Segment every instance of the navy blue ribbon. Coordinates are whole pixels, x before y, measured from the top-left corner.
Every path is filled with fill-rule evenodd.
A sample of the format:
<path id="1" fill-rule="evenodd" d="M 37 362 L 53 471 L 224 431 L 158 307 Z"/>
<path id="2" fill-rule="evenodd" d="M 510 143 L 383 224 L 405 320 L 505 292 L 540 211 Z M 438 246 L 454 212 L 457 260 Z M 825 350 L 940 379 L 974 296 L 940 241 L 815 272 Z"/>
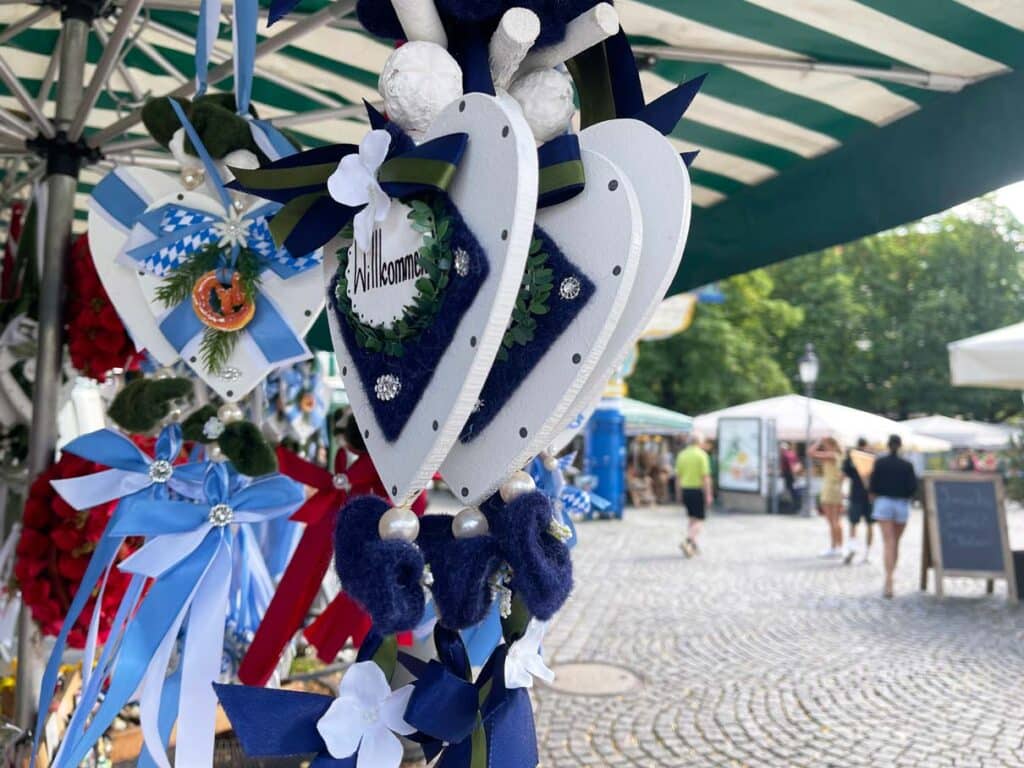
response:
<path id="1" fill-rule="evenodd" d="M 585 186 L 585 173 L 581 157 L 578 135 L 574 134 L 565 134 L 547 142 L 538 148 L 539 176 L 538 208 L 547 207 L 565 202 L 581 193 Z"/>

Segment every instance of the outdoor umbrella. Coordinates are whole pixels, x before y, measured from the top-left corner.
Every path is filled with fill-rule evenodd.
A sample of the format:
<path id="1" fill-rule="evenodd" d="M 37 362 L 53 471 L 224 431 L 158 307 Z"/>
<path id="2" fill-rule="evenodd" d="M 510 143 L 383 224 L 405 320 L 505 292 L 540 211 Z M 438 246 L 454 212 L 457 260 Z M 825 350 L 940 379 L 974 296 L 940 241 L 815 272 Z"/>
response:
<path id="1" fill-rule="evenodd" d="M 948 345 L 952 385 L 1024 390 L 1024 322 L 952 342 Z"/>
<path id="2" fill-rule="evenodd" d="M 906 420 L 901 423 L 919 435 L 934 437 L 948 441 L 955 446 L 988 450 L 1005 448 L 1015 434 L 1019 434 L 1020 430 L 1004 425 L 957 419 L 939 415 Z"/>
<path id="3" fill-rule="evenodd" d="M 893 433 L 901 436 L 905 450 L 925 453 L 949 451 L 952 447 L 947 441 L 919 434 L 899 422 L 874 414 L 831 402 L 812 398 L 810 402 L 810 436 L 813 441 L 828 436 L 834 437 L 847 447 L 852 447 L 861 436 L 874 447 L 880 448 Z M 742 404 L 695 417 L 694 429 L 709 436 L 715 436 L 719 419 L 723 417 L 754 417 L 775 419 L 776 433 L 780 440 L 805 441 L 808 428 L 808 399 L 801 395 L 791 394 Z"/>

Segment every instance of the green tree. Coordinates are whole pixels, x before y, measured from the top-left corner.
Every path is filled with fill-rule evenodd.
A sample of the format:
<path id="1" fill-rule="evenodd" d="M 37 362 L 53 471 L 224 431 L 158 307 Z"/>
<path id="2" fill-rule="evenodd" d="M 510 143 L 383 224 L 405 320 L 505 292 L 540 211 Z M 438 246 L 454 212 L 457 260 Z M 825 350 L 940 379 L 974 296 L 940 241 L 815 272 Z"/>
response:
<path id="1" fill-rule="evenodd" d="M 695 414 L 759 398 L 788 393 L 791 389 L 790 379 L 774 357 L 778 338 L 801 324 L 803 313 L 784 300 L 772 296 L 773 282 L 766 271 L 760 270 L 731 278 L 723 284 L 725 303 L 698 306 L 691 328 L 683 333 L 665 340 L 640 344 L 637 369 L 628 381 L 631 396 L 689 414 Z"/>
<path id="2" fill-rule="evenodd" d="M 788 329 L 778 338 L 777 359 L 796 361 L 807 341 L 814 342 L 822 363 L 818 392 L 821 397 L 898 418 L 927 412 L 999 421 L 1021 409 L 1020 393 L 951 386 L 946 345 L 951 341 L 1020 321 L 1024 316 L 1024 227 L 1005 209 L 982 199 L 965 216 L 952 213 L 769 268 L 777 296 L 805 310 L 803 326 Z"/>

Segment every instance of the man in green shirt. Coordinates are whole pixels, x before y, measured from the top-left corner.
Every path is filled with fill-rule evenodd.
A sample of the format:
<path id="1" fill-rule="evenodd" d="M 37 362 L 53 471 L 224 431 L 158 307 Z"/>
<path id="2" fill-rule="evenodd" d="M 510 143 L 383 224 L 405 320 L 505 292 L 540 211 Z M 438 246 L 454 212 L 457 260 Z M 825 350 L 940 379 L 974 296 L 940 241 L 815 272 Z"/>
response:
<path id="1" fill-rule="evenodd" d="M 706 508 L 713 500 L 710 459 L 703 447 L 703 436 L 698 433 L 691 433 L 688 437 L 688 445 L 678 456 L 676 462 L 677 488 L 681 489 L 682 501 L 687 511 L 688 519 L 688 527 L 687 538 L 680 546 L 686 556 L 691 557 L 699 551 L 697 540 L 705 518 Z"/>

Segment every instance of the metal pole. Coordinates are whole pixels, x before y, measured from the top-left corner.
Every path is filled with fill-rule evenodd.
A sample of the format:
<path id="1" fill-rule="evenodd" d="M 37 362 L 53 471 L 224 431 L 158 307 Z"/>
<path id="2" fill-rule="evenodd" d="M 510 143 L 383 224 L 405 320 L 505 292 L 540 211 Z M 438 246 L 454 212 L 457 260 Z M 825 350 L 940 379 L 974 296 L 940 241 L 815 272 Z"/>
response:
<path id="1" fill-rule="evenodd" d="M 70 242 L 78 169 L 77 162 L 49 165 L 46 178 L 47 198 L 43 262 L 38 305 L 39 316 L 35 381 L 33 395 L 33 410 L 28 457 L 29 478 L 34 478 L 52 463 L 57 435 L 56 418 L 61 369 L 63 280 L 66 253 Z M 90 24 L 81 18 L 64 18 L 54 125 L 51 129 L 67 130 L 82 101 L 86 50 Z M 16 693 L 16 715 L 21 728 L 31 728 L 38 705 L 40 654 L 33 637 L 34 633 L 30 615 L 23 606 L 19 617 L 18 658 Z"/>
<path id="2" fill-rule="evenodd" d="M 811 432 L 812 422 L 811 399 L 813 395 L 813 384 L 805 384 L 806 420 L 805 454 L 804 458 L 806 483 L 805 487 L 802 513 L 809 518 L 812 514 L 812 493 L 811 484 L 812 470 L 811 459 L 809 453 L 811 445 Z"/>

